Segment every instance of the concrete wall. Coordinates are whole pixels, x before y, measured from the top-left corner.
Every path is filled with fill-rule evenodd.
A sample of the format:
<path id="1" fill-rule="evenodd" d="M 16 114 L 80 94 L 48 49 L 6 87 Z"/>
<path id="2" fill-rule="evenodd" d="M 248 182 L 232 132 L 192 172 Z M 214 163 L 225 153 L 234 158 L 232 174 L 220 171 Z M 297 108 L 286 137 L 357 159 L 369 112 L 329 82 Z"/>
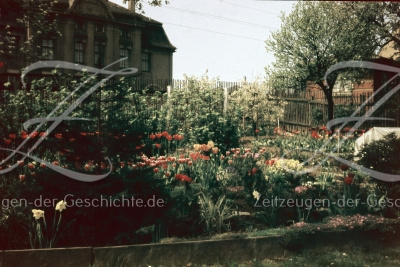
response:
<path id="1" fill-rule="evenodd" d="M 69 248 L 34 250 L 20 250 L 0 252 L 0 267 L 51 266 L 63 267 L 68 266 L 78 267 L 87 266 L 105 267 L 110 266 L 183 266 L 189 264 L 210 264 L 249 261 L 253 260 L 274 259 L 291 256 L 295 253 L 285 249 L 281 244 L 281 236 L 272 236 L 268 237 L 244 238 L 220 240 L 198 241 L 167 244 L 152 244 L 94 248 Z M 374 249 L 383 249 L 387 247 L 400 246 L 400 241 L 398 237 L 388 238 L 379 233 L 369 233 L 353 231 L 338 231 L 336 232 L 321 232 L 306 237 L 303 243 L 303 249 L 322 254 L 328 251 L 337 250 L 345 252 L 351 247 L 369 246 Z"/>

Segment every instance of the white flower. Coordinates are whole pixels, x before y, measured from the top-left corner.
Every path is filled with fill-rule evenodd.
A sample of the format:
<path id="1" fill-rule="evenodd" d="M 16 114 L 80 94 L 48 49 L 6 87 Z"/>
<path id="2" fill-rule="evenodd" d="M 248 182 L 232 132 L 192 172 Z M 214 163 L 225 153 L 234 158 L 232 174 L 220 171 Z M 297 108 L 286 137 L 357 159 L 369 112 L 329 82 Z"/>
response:
<path id="1" fill-rule="evenodd" d="M 254 198 L 258 200 L 260 197 L 260 193 L 255 190 L 254 189 L 253 194 Z"/>
<path id="2" fill-rule="evenodd" d="M 62 210 L 66 209 L 66 202 L 65 202 L 62 200 L 58 202 L 56 206 L 56 210 L 60 211 L 61 213 L 62 211 Z"/>
<path id="3" fill-rule="evenodd" d="M 32 208 L 33 217 L 37 220 L 43 217 L 44 217 L 44 212 L 43 210 L 33 209 Z"/>

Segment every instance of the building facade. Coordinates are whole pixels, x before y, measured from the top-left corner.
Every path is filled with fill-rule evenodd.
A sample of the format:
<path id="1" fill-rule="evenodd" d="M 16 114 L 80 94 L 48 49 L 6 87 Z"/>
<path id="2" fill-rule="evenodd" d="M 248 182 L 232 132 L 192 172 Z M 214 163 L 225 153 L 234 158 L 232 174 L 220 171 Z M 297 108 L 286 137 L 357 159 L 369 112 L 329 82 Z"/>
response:
<path id="1" fill-rule="evenodd" d="M 57 0 L 52 8 L 52 12 L 56 14 L 57 26 L 59 33 L 47 34 L 38 40 L 36 46 L 39 50 L 39 60 L 57 60 L 71 62 L 94 67 L 102 68 L 122 58 L 128 58 L 110 68 L 116 70 L 129 67 L 138 68 L 140 77 L 147 79 L 172 79 L 173 63 L 173 54 L 176 49 L 169 40 L 160 22 L 153 20 L 142 15 L 106 0 Z M 23 27 L 16 22 L 16 15 L 2 7 L 1 12 L 0 29 L 8 31 L 9 36 L 13 36 L 16 49 L 22 46 L 25 41 L 29 39 L 31 35 L 37 33 L 37 29 L 32 30 L 29 26 Z M 25 59 L 9 57 L 0 59 L 0 73 L 19 73 L 21 68 L 31 63 Z M 23 2 L 19 0 L 15 0 L 16 3 Z M 14 7 L 6 7 L 9 9 Z"/>

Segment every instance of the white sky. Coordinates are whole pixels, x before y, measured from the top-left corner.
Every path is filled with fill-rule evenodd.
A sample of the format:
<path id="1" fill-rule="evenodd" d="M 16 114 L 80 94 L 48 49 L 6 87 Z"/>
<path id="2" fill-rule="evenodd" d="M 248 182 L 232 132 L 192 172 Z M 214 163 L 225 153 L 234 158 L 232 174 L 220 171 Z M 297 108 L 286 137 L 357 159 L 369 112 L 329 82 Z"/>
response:
<path id="1" fill-rule="evenodd" d="M 184 74 L 199 76 L 205 74 L 207 70 L 210 78 L 219 78 L 223 81 L 241 81 L 245 75 L 248 81 L 252 81 L 258 76 L 263 78 L 265 74 L 264 67 L 274 61 L 273 55 L 266 53 L 264 41 L 268 38 L 270 32 L 279 29 L 281 23 L 279 16 L 282 10 L 288 15 L 294 2 L 286 1 L 228 0 L 170 0 L 170 5 L 159 7 L 153 7 L 144 4 L 145 15 L 164 24 L 164 28 L 171 42 L 177 49 L 173 58 L 173 79 L 182 79 Z M 124 6 L 121 0 L 109 0 Z"/>

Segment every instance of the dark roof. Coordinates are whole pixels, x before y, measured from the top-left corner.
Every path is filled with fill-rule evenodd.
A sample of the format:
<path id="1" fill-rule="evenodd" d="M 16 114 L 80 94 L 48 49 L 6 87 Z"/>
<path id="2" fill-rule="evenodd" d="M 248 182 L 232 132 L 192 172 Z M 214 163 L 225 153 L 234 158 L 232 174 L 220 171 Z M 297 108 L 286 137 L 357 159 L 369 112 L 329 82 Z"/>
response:
<path id="1" fill-rule="evenodd" d="M 172 45 L 167 36 L 161 24 L 160 25 L 154 24 L 146 24 L 143 32 L 142 33 L 142 46 L 146 48 L 151 48 L 153 47 L 169 49 L 176 51 L 176 47 Z"/>

